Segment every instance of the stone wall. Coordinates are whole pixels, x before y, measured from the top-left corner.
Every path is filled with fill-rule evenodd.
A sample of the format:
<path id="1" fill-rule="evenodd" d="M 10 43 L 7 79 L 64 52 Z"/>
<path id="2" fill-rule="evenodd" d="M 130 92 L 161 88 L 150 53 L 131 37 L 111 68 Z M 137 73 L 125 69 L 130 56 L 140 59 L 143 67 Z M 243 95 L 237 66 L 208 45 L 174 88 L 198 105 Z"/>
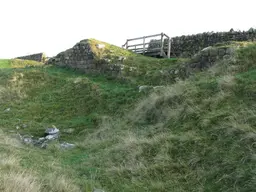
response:
<path id="1" fill-rule="evenodd" d="M 201 50 L 207 47 L 212 46 L 218 43 L 221 43 L 233 41 L 256 41 L 256 29 L 251 29 L 247 31 L 235 31 L 231 29 L 229 32 L 215 32 L 217 33 L 212 32 L 199 34 L 185 36 L 173 37 L 171 43 L 171 56 L 174 57 L 191 57 L 197 53 Z M 160 41 L 158 40 L 152 40 L 149 46 L 149 50 L 151 48 L 160 47 Z M 165 42 L 165 47 L 167 47 L 167 42 Z"/>
<path id="2" fill-rule="evenodd" d="M 87 39 L 79 42 L 72 48 L 60 53 L 56 56 L 50 59 L 46 64 L 53 64 L 62 67 L 66 67 L 70 68 L 77 69 L 86 73 L 105 73 L 117 75 L 121 72 L 123 60 L 122 57 L 122 51 L 120 47 L 119 55 L 114 55 L 118 58 L 108 57 L 113 53 L 105 47 L 107 44 L 102 43 L 98 43 L 92 40 Z"/>
<path id="3" fill-rule="evenodd" d="M 240 46 L 244 46 L 237 43 L 231 43 L 233 44 L 222 46 L 211 46 L 203 49 L 193 56 L 189 62 L 188 63 L 188 67 L 191 68 L 201 69 L 208 68 L 213 65 L 216 61 L 229 58 L 235 54 L 235 50 L 239 48 Z"/>
<path id="4" fill-rule="evenodd" d="M 46 62 L 47 58 L 44 53 L 36 53 L 38 54 L 34 54 L 25 56 L 17 57 L 16 59 L 31 60 L 40 62 L 44 62 L 42 63 Z"/>
<path id="5" fill-rule="evenodd" d="M 94 56 L 92 51 L 91 48 L 87 42 L 88 41 L 81 41 L 81 42 L 77 44 L 72 48 L 67 50 L 60 53 L 56 56 L 48 61 L 48 64 L 54 64 L 62 67 L 81 68 L 91 68 L 93 64 Z"/>
<path id="6" fill-rule="evenodd" d="M 178 66 L 163 70 L 163 76 L 170 77 L 172 78 L 174 82 L 179 79 L 183 79 L 183 80 L 187 78 L 196 72 L 201 71 L 210 67 L 217 63 L 216 62 L 216 61 L 223 60 L 230 61 L 235 58 L 236 52 L 236 50 L 240 48 L 248 45 L 250 43 L 230 43 L 232 44 L 218 46 L 214 46 L 208 47 L 200 51 L 191 58 L 186 60 Z"/>

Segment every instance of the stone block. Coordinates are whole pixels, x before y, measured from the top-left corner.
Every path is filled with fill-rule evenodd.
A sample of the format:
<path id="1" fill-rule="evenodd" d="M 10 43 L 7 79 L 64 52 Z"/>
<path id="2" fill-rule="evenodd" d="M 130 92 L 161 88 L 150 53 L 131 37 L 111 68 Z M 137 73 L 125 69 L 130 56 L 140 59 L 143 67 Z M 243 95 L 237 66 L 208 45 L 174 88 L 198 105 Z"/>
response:
<path id="1" fill-rule="evenodd" d="M 220 48 L 218 51 L 218 55 L 221 57 L 223 57 L 226 53 L 226 52 L 225 48 Z"/>
<path id="2" fill-rule="evenodd" d="M 205 57 L 208 57 L 210 52 L 209 49 L 207 49 L 202 51 L 201 50 L 201 55 Z"/>
<path id="3" fill-rule="evenodd" d="M 213 47 L 214 48 L 212 48 L 208 51 L 210 51 L 210 54 L 208 54 L 212 57 L 217 57 L 218 53 L 218 49 Z"/>
<path id="4" fill-rule="evenodd" d="M 232 55 L 235 51 L 235 49 L 231 47 L 230 47 L 226 49 L 226 54 L 228 55 Z"/>

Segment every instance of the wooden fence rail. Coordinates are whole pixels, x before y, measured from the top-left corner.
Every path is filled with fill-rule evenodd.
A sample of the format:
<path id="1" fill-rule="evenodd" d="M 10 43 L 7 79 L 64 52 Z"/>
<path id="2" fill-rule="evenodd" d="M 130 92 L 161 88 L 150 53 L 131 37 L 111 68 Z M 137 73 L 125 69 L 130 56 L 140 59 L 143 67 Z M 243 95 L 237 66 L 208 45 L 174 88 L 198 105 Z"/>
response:
<path id="1" fill-rule="evenodd" d="M 171 40 L 169 36 L 164 33 L 159 33 L 161 34 L 158 34 L 146 36 L 130 39 L 127 39 L 126 43 L 122 46 L 124 48 L 128 50 L 130 50 L 137 53 L 144 54 L 159 55 L 161 57 L 165 57 L 170 58 L 171 46 Z M 152 43 L 150 42 L 145 42 L 150 38 L 154 38 L 157 37 L 160 39 L 153 39 L 157 41 L 161 40 L 160 41 L 160 47 L 158 48 L 151 48 L 148 46 Z M 164 42 L 166 38 L 168 41 L 168 45 L 167 50 L 166 52 L 166 47 L 164 46 Z M 142 40 L 142 44 L 141 42 L 136 44 L 129 44 L 134 41 L 139 41 L 137 40 Z M 166 54 L 167 52 L 167 56 Z M 153 53 L 154 51 L 154 54 Z"/>

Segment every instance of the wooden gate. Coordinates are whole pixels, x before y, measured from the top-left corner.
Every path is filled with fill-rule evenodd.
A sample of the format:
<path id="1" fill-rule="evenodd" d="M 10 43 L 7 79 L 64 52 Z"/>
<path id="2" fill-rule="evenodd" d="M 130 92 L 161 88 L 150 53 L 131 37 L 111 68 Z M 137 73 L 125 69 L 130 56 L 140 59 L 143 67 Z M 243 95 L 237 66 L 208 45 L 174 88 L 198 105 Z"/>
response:
<path id="1" fill-rule="evenodd" d="M 122 46 L 124 48 L 128 50 L 130 50 L 136 53 L 145 55 L 150 56 L 161 57 L 165 57 L 170 58 L 171 48 L 171 40 L 169 36 L 164 33 L 159 33 L 161 34 L 152 35 L 136 38 L 131 39 L 127 39 L 126 43 Z"/>

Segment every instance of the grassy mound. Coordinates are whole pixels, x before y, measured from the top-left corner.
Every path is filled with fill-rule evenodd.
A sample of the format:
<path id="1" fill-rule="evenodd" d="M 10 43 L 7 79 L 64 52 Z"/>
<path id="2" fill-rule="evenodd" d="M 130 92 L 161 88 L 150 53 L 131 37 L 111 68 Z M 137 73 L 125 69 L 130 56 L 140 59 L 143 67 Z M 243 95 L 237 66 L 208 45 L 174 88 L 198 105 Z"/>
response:
<path id="1" fill-rule="evenodd" d="M 146 57 L 142 55 L 134 53 L 125 49 L 100 41 L 93 39 L 85 39 L 76 44 L 74 47 L 58 54 L 57 56 L 49 60 L 48 64 L 50 64 L 82 71 L 90 74 L 94 73 L 99 74 L 109 75 L 109 78 L 118 78 L 134 83 L 142 85 L 144 84 L 155 85 L 173 83 L 175 78 L 174 75 L 168 73 L 168 71 L 171 68 L 175 69 L 183 63 L 185 59 L 179 59 L 175 58 L 167 59 L 159 59 L 150 57 Z M 81 57 L 87 58 L 89 64 L 84 63 L 80 64 Z M 98 48 L 99 45 L 105 48 Z M 166 69 L 167 73 L 163 74 Z M 88 65 L 89 68 L 84 67 Z"/>
<path id="2" fill-rule="evenodd" d="M 197 73 L 185 80 L 180 80 L 173 84 L 158 81 L 158 85 L 167 85 L 148 94 L 138 92 L 136 85 L 142 83 L 154 84 L 154 78 L 150 80 L 143 77 L 134 79 L 135 83 L 125 82 L 99 75 L 95 76 L 81 74 L 67 69 L 63 69 L 52 66 L 38 66 L 27 68 L 11 68 L 10 61 L 1 61 L 0 65 L 5 66 L 0 69 L 0 129 L 0 154 L 2 158 L 0 162 L 0 190 L 14 191 L 18 188 L 27 191 L 91 191 L 95 188 L 100 188 L 106 191 L 150 191 L 154 192 L 181 191 L 254 191 L 256 184 L 255 174 L 256 168 L 255 159 L 256 123 L 256 45 L 249 45 L 238 50 L 233 57 L 218 62 L 206 71 Z M 54 142 L 45 150 L 22 145 L 15 138 L 10 139 L 12 132 L 41 136 L 46 128 L 52 125 L 58 127 L 62 133 L 60 140 L 75 143 L 77 147 L 69 152 L 58 149 L 58 141 Z M 147 58 L 135 55 L 126 61 L 131 65 L 142 66 L 150 73 L 154 74 L 161 62 L 170 62 L 170 61 Z M 73 133 L 65 134 L 64 129 L 74 129 Z"/>
<path id="3" fill-rule="evenodd" d="M 121 57 L 126 58 L 121 62 L 124 68 L 122 73 L 123 77 L 129 79 L 131 83 L 154 85 L 173 83 L 176 75 L 170 74 L 163 74 L 163 71 L 169 71 L 172 69 L 176 69 L 180 67 L 180 66 L 186 59 L 177 58 L 163 59 L 148 57 L 138 54 L 132 52 L 110 44 L 94 39 L 89 39 L 88 41 L 92 50 L 92 51 L 98 60 L 109 59 L 110 64 L 120 63 L 119 58 Z M 96 45 L 101 44 L 105 45 L 105 49 L 98 49 Z"/>

